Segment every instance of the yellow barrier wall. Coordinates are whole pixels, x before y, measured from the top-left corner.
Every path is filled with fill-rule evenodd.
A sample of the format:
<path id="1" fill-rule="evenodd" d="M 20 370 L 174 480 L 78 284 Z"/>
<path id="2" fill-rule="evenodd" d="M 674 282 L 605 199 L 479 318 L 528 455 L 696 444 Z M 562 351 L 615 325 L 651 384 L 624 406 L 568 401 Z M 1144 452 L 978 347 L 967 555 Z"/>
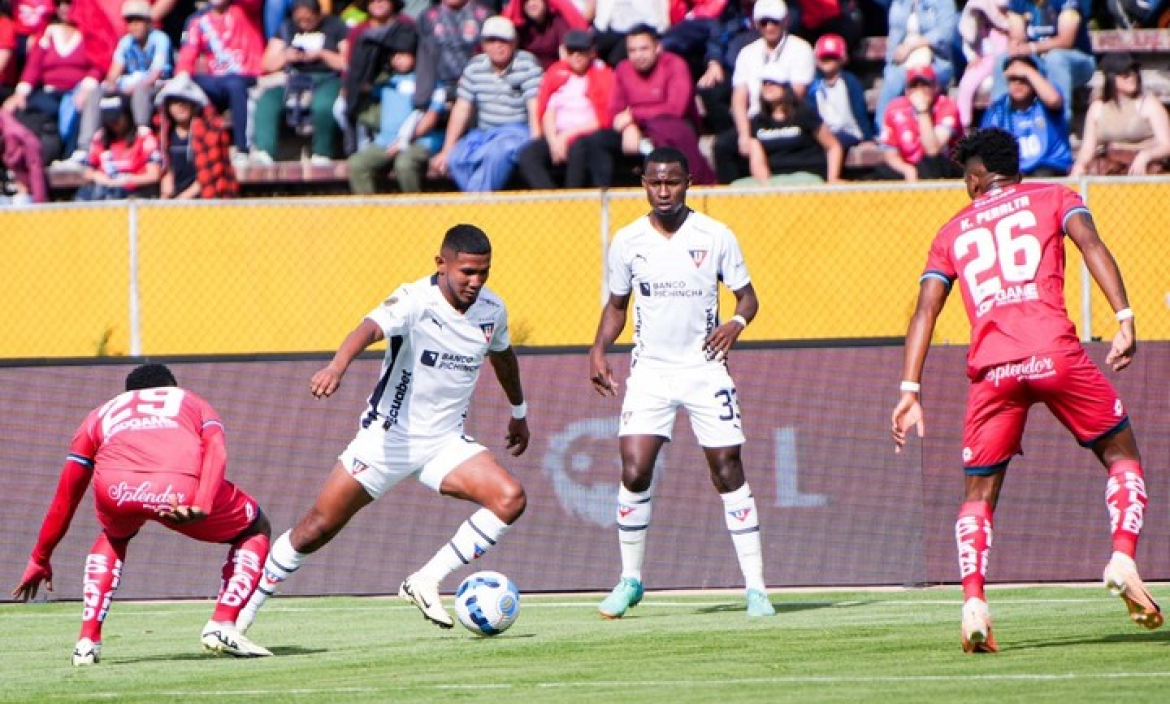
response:
<path id="1" fill-rule="evenodd" d="M 478 200 L 460 195 L 427 198 L 258 200 L 189 205 L 138 202 L 132 219 L 127 206 L 0 211 L 6 256 L 0 290 L 5 296 L 0 357 L 76 357 L 130 353 L 130 224 L 136 222 L 142 354 L 161 355 L 328 351 L 398 284 L 429 274 L 444 230 L 460 221 L 479 224 L 492 238 L 495 254 L 490 285 L 508 301 L 516 344 L 548 346 L 590 344 L 602 298 L 602 222 L 607 215 L 610 234 L 649 209 L 641 191 L 612 192 L 603 202 L 597 193 L 501 196 Z M 690 205 L 728 223 L 739 235 L 762 305 L 761 314 L 743 337 L 748 340 L 898 337 L 904 334 L 929 243 L 938 226 L 967 202 L 958 184 L 947 187 L 815 190 L 757 193 L 695 190 Z M 1143 339 L 1170 339 L 1162 223 L 1170 208 L 1170 183 L 1094 183 L 1087 195 L 1101 231 L 1122 266 Z M 961 303 L 955 295 L 941 318 L 935 342 L 963 344 L 969 335 Z M 1081 321 L 1079 257 L 1069 246 L 1068 307 L 1074 321 Z M 1111 336 L 1116 326 L 1100 293 L 1093 296 L 1093 334 Z"/>

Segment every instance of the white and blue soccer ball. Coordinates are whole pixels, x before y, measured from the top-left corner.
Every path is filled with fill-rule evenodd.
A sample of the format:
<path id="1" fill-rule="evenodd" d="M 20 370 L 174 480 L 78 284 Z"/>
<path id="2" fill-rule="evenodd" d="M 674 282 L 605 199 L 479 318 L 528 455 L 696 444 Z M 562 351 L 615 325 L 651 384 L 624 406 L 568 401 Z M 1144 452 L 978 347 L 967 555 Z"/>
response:
<path id="1" fill-rule="evenodd" d="M 503 574 L 492 571 L 480 571 L 469 576 L 459 586 L 455 597 L 456 613 L 461 624 L 475 634 L 483 636 L 494 636 L 504 632 L 515 622 L 519 614 L 520 596 L 516 585 Z"/>

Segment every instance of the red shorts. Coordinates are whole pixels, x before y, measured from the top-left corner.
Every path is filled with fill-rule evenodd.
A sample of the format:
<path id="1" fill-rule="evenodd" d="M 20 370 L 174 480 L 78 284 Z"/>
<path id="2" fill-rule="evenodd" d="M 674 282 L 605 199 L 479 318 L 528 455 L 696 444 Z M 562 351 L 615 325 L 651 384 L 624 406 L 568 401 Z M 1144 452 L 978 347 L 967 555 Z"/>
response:
<path id="1" fill-rule="evenodd" d="M 156 511 L 159 506 L 170 506 L 172 496 L 181 504 L 190 504 L 198 486 L 198 480 L 188 475 L 165 473 L 148 473 L 111 470 L 99 470 L 94 477 L 95 502 L 99 524 L 112 539 L 124 539 L 133 536 L 146 521 L 153 520 L 177 532 L 203 542 L 224 543 L 231 542 L 251 526 L 259 512 L 256 501 L 229 481 L 222 482 L 216 495 L 212 514 L 200 521 L 179 525 L 158 518 Z"/>
<path id="2" fill-rule="evenodd" d="M 1086 447 L 1128 424 L 1127 414 L 1115 389 L 1082 348 L 1037 354 L 1030 358 L 983 369 L 969 389 L 963 436 L 963 465 L 968 474 L 991 474 L 1005 464 L 1011 457 L 1022 452 L 1021 441 L 1029 409 L 1034 403 L 1043 402 L 1058 420 L 1071 432 L 1080 444 Z"/>

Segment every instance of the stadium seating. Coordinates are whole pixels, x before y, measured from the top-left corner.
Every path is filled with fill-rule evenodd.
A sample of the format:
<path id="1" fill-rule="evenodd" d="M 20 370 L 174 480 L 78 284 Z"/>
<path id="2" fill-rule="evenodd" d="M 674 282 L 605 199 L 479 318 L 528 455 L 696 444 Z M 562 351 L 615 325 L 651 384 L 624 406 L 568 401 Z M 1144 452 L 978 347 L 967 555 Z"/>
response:
<path id="1" fill-rule="evenodd" d="M 349 193 L 345 160 L 339 160 L 328 166 L 314 166 L 305 161 L 286 161 L 267 166 L 249 165 L 238 172 L 243 196 L 280 195 L 320 195 Z M 1143 61 L 1143 84 L 1164 102 L 1170 105 L 1170 32 L 1157 29 L 1137 29 L 1133 30 L 1097 30 L 1090 33 L 1095 53 L 1100 57 L 1107 53 L 1132 52 Z M 883 64 L 885 59 L 886 37 L 865 37 L 859 50 L 852 58 L 852 68 L 870 87 L 866 94 L 870 109 L 874 109 Z M 874 144 L 851 149 L 845 163 L 847 174 L 859 174 L 882 162 L 881 149 Z M 81 184 L 81 174 L 76 171 L 56 171 L 49 174 L 54 200 L 67 199 Z M 440 177 L 428 177 L 427 183 L 435 190 L 452 190 L 450 182 Z M 1098 71 L 1089 85 L 1093 89 L 1100 85 L 1101 75 Z M 1081 113 L 1087 105 L 1087 96 L 1079 96 L 1078 107 Z M 981 95 L 976 102 L 976 108 L 985 108 L 987 95 Z"/>

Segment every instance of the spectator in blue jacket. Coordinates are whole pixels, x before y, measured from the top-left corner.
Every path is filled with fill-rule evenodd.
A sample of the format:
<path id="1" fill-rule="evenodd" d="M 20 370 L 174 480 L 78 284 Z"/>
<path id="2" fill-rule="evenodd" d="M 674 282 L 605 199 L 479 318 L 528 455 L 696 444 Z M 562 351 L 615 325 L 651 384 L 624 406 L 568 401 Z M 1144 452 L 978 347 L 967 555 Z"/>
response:
<path id="1" fill-rule="evenodd" d="M 848 60 L 848 50 L 845 40 L 838 34 L 825 34 L 818 39 L 814 48 L 818 71 L 809 91 L 809 103 L 817 112 L 841 145 L 844 153 L 859 143 L 872 140 L 874 135 L 869 116 L 863 87 L 859 78 L 844 67 Z"/>
<path id="2" fill-rule="evenodd" d="M 1009 39 L 1008 54 L 1001 59 L 1001 66 L 1006 69 L 1007 58 L 1018 56 L 1031 56 L 1049 81 L 1059 89 L 1065 100 L 1064 111 L 1065 120 L 1071 122 L 1071 97 L 1074 90 L 1090 81 L 1097 67 L 1086 23 L 1091 15 L 1091 0 L 1009 0 L 1008 9 Z M 992 100 L 997 99 L 1007 91 L 1003 70 L 993 73 Z"/>
<path id="3" fill-rule="evenodd" d="M 1073 162 L 1070 140 L 1070 127 L 1064 115 L 1065 98 L 1057 88 L 1042 75 L 1035 60 L 1026 55 L 1009 58 L 1004 71 L 1008 91 L 992 103 L 984 113 L 981 128 L 998 127 L 1014 135 L 1019 143 L 1020 169 L 1024 175 L 1038 177 L 1059 177 L 1067 175 Z"/>

